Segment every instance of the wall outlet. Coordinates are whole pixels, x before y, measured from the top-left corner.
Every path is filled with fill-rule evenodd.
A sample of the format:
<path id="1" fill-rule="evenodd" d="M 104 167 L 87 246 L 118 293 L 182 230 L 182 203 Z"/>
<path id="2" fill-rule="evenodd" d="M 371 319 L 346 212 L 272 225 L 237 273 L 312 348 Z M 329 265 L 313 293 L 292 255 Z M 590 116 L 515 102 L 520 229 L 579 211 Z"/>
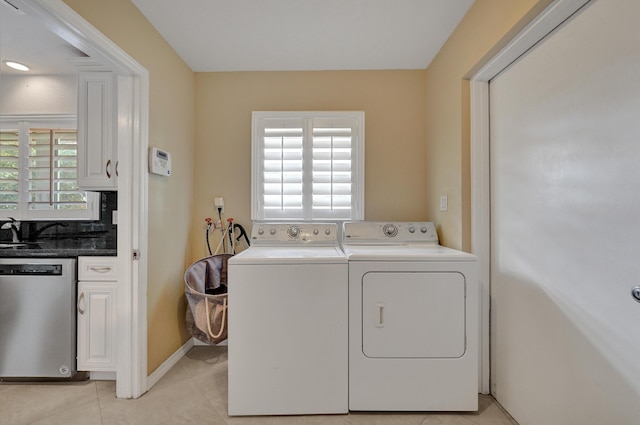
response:
<path id="1" fill-rule="evenodd" d="M 224 201 L 223 197 L 215 197 L 214 200 L 214 205 L 216 212 L 220 209 L 220 213 L 224 213 Z"/>

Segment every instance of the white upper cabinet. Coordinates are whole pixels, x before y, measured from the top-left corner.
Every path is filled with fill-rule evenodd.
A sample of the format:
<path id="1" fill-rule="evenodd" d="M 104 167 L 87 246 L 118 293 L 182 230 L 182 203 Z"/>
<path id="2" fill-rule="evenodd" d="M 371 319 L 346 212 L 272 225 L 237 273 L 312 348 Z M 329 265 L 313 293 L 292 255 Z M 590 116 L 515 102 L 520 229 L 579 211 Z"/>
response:
<path id="1" fill-rule="evenodd" d="M 78 77 L 78 183 L 80 188 L 88 190 L 117 190 L 117 182 L 118 168 L 116 134 L 116 100 L 117 92 L 115 73 L 108 71 L 86 71 L 80 70 Z"/>

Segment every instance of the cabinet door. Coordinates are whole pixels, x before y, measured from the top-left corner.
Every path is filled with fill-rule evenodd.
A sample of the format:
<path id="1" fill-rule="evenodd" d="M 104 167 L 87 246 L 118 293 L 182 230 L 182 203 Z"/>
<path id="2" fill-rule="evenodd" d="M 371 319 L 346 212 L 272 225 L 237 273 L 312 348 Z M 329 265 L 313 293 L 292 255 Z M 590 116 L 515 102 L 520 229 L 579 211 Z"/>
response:
<path id="1" fill-rule="evenodd" d="M 116 129 L 115 117 L 116 107 L 116 94 L 115 75 L 111 72 L 79 72 L 78 77 L 78 183 L 82 189 L 93 190 L 117 190 L 117 174 Z"/>
<path id="2" fill-rule="evenodd" d="M 116 371 L 116 356 L 115 343 L 117 295 L 117 282 L 79 282 L 78 289 L 77 351 L 77 370 L 82 371 Z"/>

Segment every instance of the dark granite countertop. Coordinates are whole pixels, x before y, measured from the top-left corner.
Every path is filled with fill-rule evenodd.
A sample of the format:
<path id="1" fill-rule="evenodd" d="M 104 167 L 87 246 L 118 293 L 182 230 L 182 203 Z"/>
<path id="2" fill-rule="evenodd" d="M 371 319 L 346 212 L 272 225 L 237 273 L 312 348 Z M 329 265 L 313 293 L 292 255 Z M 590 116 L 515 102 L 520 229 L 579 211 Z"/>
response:
<path id="1" fill-rule="evenodd" d="M 103 246 L 94 240 L 48 240 L 40 242 L 27 242 L 18 244 L 14 244 L 10 242 L 0 242 L 0 258 L 5 257 L 10 257 L 14 258 L 19 257 L 71 258 L 81 256 L 117 256 L 117 250 Z"/>

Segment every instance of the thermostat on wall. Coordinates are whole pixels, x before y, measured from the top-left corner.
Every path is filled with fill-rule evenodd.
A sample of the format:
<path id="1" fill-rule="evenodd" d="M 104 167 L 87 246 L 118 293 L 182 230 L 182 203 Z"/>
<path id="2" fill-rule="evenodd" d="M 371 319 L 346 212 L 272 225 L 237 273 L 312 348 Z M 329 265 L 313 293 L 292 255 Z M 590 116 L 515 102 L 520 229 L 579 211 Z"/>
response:
<path id="1" fill-rule="evenodd" d="M 166 176 L 171 176 L 171 154 L 155 147 L 151 147 L 149 155 L 149 172 L 155 174 Z"/>

